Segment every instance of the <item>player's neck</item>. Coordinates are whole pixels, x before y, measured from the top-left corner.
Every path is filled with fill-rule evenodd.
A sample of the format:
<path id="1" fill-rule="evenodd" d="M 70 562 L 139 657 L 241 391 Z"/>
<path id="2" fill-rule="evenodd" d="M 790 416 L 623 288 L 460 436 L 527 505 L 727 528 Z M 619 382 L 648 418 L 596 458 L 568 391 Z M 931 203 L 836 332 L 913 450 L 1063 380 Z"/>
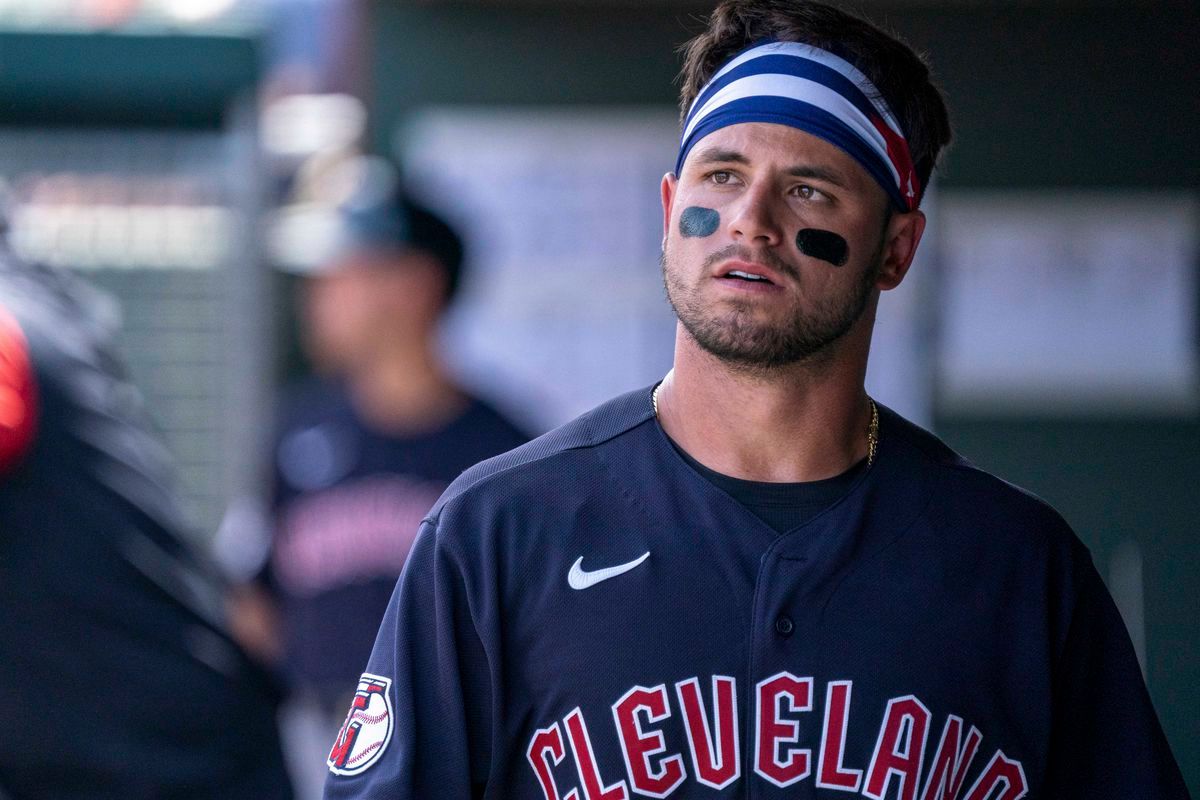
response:
<path id="1" fill-rule="evenodd" d="M 758 375 L 732 368 L 702 349 L 682 330 L 677 338 L 674 369 L 659 393 L 660 421 L 668 435 L 692 457 L 718 472 L 742 479 L 777 482 L 804 482 L 837 476 L 866 456 L 870 408 L 863 385 L 867 341 L 861 345 L 861 357 L 857 356 L 858 343 L 851 343 L 852 352 L 818 365 L 801 365 Z"/>

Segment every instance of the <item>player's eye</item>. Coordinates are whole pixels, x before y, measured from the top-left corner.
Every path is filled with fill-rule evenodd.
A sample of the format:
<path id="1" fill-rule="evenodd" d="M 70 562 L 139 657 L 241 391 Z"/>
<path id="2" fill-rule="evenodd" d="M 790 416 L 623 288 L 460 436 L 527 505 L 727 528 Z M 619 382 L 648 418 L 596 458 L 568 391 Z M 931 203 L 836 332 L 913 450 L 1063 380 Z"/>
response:
<path id="1" fill-rule="evenodd" d="M 807 184 L 800 184 L 792 188 L 791 194 L 803 200 L 824 200 L 829 199 L 825 193 Z"/>
<path id="2" fill-rule="evenodd" d="M 710 181 L 718 185 L 726 185 L 732 182 L 734 177 L 731 172 L 723 170 L 711 172 L 708 177 Z"/>

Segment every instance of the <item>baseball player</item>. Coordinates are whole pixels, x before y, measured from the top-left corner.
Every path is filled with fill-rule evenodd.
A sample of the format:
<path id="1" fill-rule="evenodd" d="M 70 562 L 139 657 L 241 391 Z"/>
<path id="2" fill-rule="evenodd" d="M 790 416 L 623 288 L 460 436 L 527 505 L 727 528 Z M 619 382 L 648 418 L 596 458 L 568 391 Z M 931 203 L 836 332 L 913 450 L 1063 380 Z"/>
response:
<path id="1" fill-rule="evenodd" d="M 337 370 L 337 376 L 306 380 L 288 390 L 278 416 L 270 494 L 273 529 L 269 559 L 256 584 L 239 592 L 239 608 L 277 609 L 282 654 L 281 667 L 291 691 L 290 728 L 313 732 L 295 738 L 313 745 L 304 749 L 306 770 L 296 781 L 319 795 L 325 774 L 324 759 L 373 642 L 419 522 L 452 480 L 475 463 L 523 444 L 530 438 L 489 403 L 463 389 L 450 379 L 438 356 L 438 329 L 463 279 L 463 245 L 449 224 L 402 192 L 390 164 L 368 162 L 384 180 L 383 187 L 366 182 L 336 212 L 341 241 L 305 274 L 305 338 L 310 353 Z"/>
<path id="2" fill-rule="evenodd" d="M 864 798 L 910 800 L 1186 798 L 1188 794 L 1157 720 L 1121 620 L 1082 543 L 1044 502 L 973 467 L 932 436 L 865 395 L 864 376 L 878 295 L 902 282 L 924 232 L 921 195 L 950 130 L 943 99 L 913 51 L 865 22 L 817 2 L 726 0 L 688 48 L 682 83 L 683 128 L 678 162 L 662 183 L 665 284 L 679 321 L 673 369 L 661 383 L 616 398 L 552 433 L 464 473 L 426 517 L 329 760 L 327 798 L 505 798 L 509 800 L 628 800 L 632 798 Z"/>
<path id="3" fill-rule="evenodd" d="M 274 718 L 278 692 L 268 674 L 232 640 L 224 604 L 224 583 L 183 531 L 167 455 L 152 432 L 137 391 L 128 381 L 112 345 L 112 331 L 95 291 L 65 272 L 17 262 L 0 244 L 0 796 L 78 800 L 85 798 L 223 798 L 292 798 Z"/>

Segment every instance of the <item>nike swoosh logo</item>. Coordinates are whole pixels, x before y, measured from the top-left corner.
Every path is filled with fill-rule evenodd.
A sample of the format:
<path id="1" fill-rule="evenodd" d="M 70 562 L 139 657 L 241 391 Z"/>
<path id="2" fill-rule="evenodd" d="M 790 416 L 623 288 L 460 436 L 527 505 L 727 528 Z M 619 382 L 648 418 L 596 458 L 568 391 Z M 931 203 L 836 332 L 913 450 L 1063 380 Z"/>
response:
<path id="1" fill-rule="evenodd" d="M 589 588 L 599 583 L 634 569 L 648 558 L 650 554 L 648 551 L 633 561 L 611 567 L 590 571 L 583 570 L 581 565 L 583 560 L 581 555 L 572 566 L 568 575 L 568 583 L 573 590 L 581 590 Z"/>

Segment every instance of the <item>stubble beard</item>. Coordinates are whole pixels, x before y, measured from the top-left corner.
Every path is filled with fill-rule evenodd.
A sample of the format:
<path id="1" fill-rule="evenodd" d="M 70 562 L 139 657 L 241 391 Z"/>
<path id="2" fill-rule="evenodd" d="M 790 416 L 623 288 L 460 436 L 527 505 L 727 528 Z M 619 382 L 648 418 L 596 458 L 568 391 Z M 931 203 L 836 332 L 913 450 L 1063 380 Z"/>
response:
<path id="1" fill-rule="evenodd" d="M 683 327 L 702 349 L 737 370 L 754 374 L 769 373 L 792 365 L 817 363 L 827 357 L 865 312 L 879 271 L 882 249 L 882 241 L 858 283 L 847 292 L 837 296 L 811 299 L 812 307 L 796 314 L 782 325 L 756 319 L 752 301 L 725 300 L 719 309 L 701 298 L 698 284 L 688 285 L 676 269 L 671 269 L 671 255 L 665 247 L 660 259 L 667 297 Z M 761 261 L 794 281 L 801 281 L 796 268 L 769 252 L 754 254 L 741 245 L 732 245 L 707 257 L 698 274 L 706 277 L 715 263 L 732 258 Z"/>

